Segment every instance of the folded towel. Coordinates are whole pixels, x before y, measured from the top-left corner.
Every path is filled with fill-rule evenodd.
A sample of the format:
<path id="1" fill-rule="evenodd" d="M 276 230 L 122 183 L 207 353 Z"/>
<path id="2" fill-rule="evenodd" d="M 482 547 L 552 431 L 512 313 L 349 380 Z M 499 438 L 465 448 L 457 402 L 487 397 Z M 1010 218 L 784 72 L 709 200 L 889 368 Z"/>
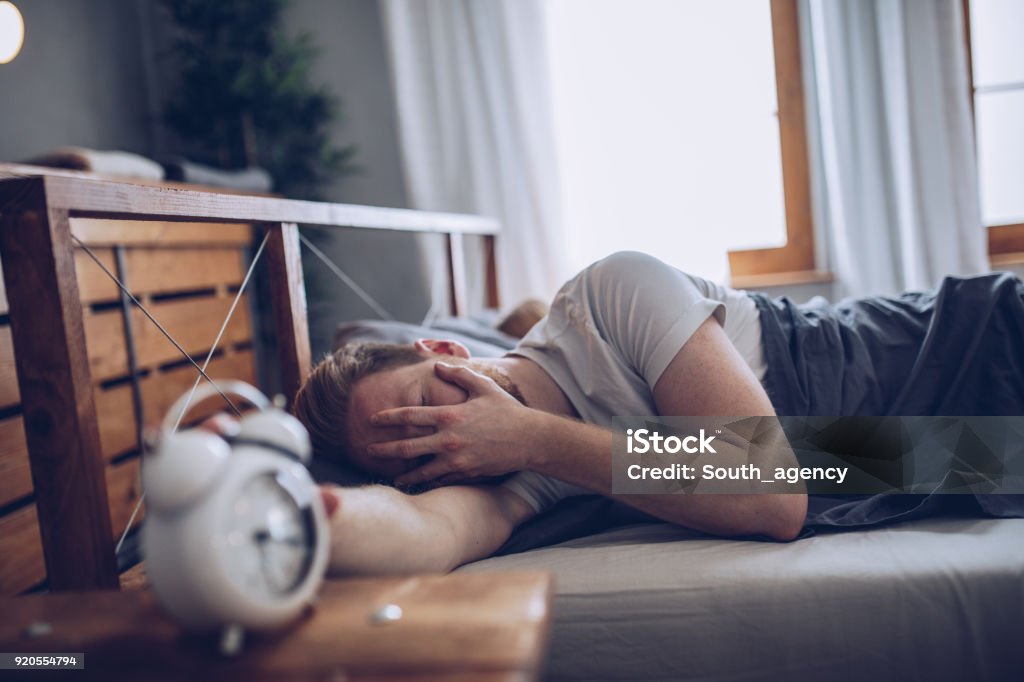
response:
<path id="1" fill-rule="evenodd" d="M 265 193 L 271 192 L 273 185 L 273 179 L 267 171 L 258 167 L 254 167 L 238 170 L 221 170 L 183 159 L 177 159 L 164 164 L 167 179 L 207 186 L 224 188 L 241 191 Z"/>
<path id="2" fill-rule="evenodd" d="M 39 157 L 25 162 L 34 165 L 92 172 L 99 175 L 132 178 L 140 178 L 159 181 L 165 178 L 163 168 L 156 162 L 140 155 L 121 151 L 102 151 L 70 146 L 55 149 Z"/>

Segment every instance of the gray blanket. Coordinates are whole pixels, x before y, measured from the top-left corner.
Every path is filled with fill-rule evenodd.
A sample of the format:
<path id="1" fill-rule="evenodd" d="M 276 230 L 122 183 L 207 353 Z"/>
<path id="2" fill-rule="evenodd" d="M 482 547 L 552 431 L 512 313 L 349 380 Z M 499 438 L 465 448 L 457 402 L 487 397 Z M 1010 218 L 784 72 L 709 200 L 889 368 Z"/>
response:
<path id="1" fill-rule="evenodd" d="M 1009 273 L 996 273 L 972 278 L 947 277 L 936 291 L 908 293 L 898 296 L 846 300 L 834 305 L 796 305 L 786 298 L 774 299 L 753 293 L 760 314 L 764 349 L 768 367 L 763 383 L 779 415 L 875 416 L 880 415 L 927 416 L 1024 415 L 1024 283 Z M 819 496 L 811 499 L 807 527 L 820 529 L 861 527 L 951 513 L 1014 517 L 1024 517 L 1024 495 L 926 495 L 890 494 L 853 497 Z"/>

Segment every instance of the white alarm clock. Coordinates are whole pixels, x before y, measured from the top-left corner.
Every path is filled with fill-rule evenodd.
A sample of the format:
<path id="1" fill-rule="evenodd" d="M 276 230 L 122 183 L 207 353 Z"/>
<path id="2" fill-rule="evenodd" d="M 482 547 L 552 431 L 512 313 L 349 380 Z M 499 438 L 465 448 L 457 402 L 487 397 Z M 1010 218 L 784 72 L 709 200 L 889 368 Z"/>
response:
<path id="1" fill-rule="evenodd" d="M 143 529 L 143 550 L 148 578 L 161 604 L 188 630 L 211 631 L 224 628 L 223 649 L 237 651 L 243 629 L 267 630 L 290 622 L 312 603 L 322 581 L 328 557 L 328 529 L 324 505 L 306 466 L 312 454 L 308 434 L 296 419 L 272 404 L 256 389 L 243 382 L 222 382 L 222 391 L 242 397 L 260 409 L 240 419 L 237 434 L 226 438 L 204 430 L 173 431 L 173 423 L 191 396 L 182 396 L 166 417 L 158 444 L 144 457 L 142 479 L 148 514 Z M 196 403 L 217 393 L 208 383 L 192 395 Z"/>

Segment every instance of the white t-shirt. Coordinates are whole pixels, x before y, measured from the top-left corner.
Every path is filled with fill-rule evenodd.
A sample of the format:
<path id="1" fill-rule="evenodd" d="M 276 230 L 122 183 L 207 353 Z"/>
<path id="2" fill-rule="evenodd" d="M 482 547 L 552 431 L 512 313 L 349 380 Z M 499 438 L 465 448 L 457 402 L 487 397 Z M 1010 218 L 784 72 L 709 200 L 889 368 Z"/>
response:
<path id="1" fill-rule="evenodd" d="M 510 354 L 522 356 L 539 364 L 561 388 L 584 422 L 610 427 L 613 416 L 657 415 L 652 389 L 679 350 L 712 314 L 719 320 L 725 332 L 760 381 L 765 372 L 759 315 L 754 301 L 744 293 L 684 273 L 651 256 L 635 252 L 619 252 L 593 264 L 564 285 L 554 299 L 549 314 L 535 326 Z M 521 472 L 501 484 L 518 494 L 540 513 L 567 496 L 592 492 L 534 472 Z"/>

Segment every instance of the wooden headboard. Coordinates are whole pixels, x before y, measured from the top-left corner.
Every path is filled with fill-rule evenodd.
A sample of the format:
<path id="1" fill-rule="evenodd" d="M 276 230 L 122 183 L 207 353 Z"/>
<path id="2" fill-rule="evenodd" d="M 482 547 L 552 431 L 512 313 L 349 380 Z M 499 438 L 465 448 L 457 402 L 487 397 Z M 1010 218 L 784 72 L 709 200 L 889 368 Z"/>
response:
<path id="1" fill-rule="evenodd" d="M 75 248 L 74 263 L 96 413 L 112 530 L 118 538 L 126 526 L 139 498 L 139 418 L 152 427 L 173 401 L 192 385 L 197 372 L 141 313 L 122 296 L 119 288 L 83 248 Z M 252 241 L 252 229 L 244 225 L 211 226 L 200 224 L 162 224 L 70 218 L 70 230 L 111 272 L 117 275 L 191 355 L 205 359 L 246 272 L 246 253 Z M 9 318 L 0 325 L 0 439 L 0 506 L 11 510 L 0 517 L 0 593 L 14 593 L 38 585 L 46 575 L 24 427 L 28 405 L 21 405 Z M 243 300 L 233 315 L 207 371 L 215 379 L 234 378 L 256 384 L 256 366 L 248 305 Z M 0 292 L 0 316 L 8 312 L 7 297 Z"/>
<path id="2" fill-rule="evenodd" d="M 119 583 L 113 546 L 138 498 L 138 414 L 159 415 L 196 379 L 196 371 L 149 323 L 74 239 L 89 247 L 174 334 L 193 358 L 205 356 L 246 271 L 245 256 L 255 239 L 268 235 L 264 252 L 271 291 L 271 312 L 275 321 L 281 384 L 289 401 L 311 368 L 298 223 L 328 227 L 440 233 L 446 235 L 452 311 L 464 311 L 467 285 L 463 265 L 463 235 L 483 235 L 485 247 L 485 302 L 496 307 L 495 221 L 481 217 L 246 196 L 98 180 L 72 173 L 26 177 L 0 177 L 0 247 L 6 291 L 0 290 L 0 593 L 16 593 L 46 580 L 49 589 L 115 588 Z M 255 380 L 252 333 L 244 306 L 239 306 L 209 369 L 211 376 Z"/>

